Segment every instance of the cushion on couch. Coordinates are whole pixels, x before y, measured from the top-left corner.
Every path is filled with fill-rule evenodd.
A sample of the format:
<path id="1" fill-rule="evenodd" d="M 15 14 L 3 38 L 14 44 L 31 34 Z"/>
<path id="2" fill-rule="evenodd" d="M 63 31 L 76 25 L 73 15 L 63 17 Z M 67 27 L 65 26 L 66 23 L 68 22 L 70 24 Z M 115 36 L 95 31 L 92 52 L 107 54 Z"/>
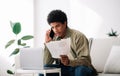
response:
<path id="1" fill-rule="evenodd" d="M 98 72 L 103 72 L 105 63 L 106 63 L 108 57 L 111 49 L 113 45 L 120 45 L 120 38 L 116 38 L 118 37 L 114 38 L 97 38 L 92 40 L 92 43 L 90 53 L 93 66 L 95 67 Z"/>
<path id="2" fill-rule="evenodd" d="M 99 73 L 99 75 L 97 76 L 120 76 L 120 74 L 111 74 Z"/>
<path id="3" fill-rule="evenodd" d="M 120 46 L 113 46 L 110 53 L 104 68 L 104 73 L 119 73 L 120 75 Z"/>

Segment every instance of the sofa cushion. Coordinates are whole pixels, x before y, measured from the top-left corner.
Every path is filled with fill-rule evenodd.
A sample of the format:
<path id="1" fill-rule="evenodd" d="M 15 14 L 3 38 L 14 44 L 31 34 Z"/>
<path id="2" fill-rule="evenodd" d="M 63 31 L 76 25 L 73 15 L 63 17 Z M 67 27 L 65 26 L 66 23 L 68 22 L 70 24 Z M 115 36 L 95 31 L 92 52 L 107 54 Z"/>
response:
<path id="1" fill-rule="evenodd" d="M 118 37 L 114 38 L 99 38 L 93 39 L 90 52 L 92 63 L 94 67 L 95 67 L 98 72 L 103 72 L 104 66 L 108 57 L 110 51 L 113 45 L 120 45 L 120 38 L 116 38 Z"/>
<path id="2" fill-rule="evenodd" d="M 110 53 L 104 68 L 104 73 L 120 73 L 120 46 L 113 46 Z"/>
<path id="3" fill-rule="evenodd" d="M 99 73 L 98 76 L 120 76 L 120 74 L 109 74 Z"/>

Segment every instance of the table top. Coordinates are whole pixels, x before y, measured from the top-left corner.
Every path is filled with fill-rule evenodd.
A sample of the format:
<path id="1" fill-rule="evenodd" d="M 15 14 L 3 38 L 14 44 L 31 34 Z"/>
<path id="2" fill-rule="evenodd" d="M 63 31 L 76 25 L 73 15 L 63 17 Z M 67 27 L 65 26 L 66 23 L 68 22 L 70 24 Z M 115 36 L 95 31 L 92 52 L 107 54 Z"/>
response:
<path id="1" fill-rule="evenodd" d="M 48 67 L 50 68 L 46 68 L 34 70 L 26 70 L 19 68 L 20 69 L 16 69 L 16 73 L 46 73 L 44 72 L 49 73 L 56 73 L 61 72 L 61 68 L 54 68 Z"/>

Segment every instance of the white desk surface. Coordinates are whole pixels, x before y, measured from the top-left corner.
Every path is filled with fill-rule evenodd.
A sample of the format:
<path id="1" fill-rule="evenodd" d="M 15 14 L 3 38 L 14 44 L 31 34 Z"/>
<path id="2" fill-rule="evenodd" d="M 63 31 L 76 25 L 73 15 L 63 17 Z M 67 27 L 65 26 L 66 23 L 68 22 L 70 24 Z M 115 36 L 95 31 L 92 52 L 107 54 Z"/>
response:
<path id="1" fill-rule="evenodd" d="M 61 72 L 61 69 L 59 68 L 48 68 L 46 69 L 34 70 L 28 70 L 20 69 L 16 69 L 16 73 L 43 73 L 41 74 L 46 73 L 56 73 Z"/>

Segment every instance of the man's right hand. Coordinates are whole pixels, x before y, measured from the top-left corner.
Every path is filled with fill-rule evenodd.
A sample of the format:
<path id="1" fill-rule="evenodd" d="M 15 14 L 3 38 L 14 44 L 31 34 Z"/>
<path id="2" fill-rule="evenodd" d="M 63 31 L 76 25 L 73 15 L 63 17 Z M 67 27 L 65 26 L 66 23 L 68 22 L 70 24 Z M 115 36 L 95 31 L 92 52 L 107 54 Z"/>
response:
<path id="1" fill-rule="evenodd" d="M 50 29 L 46 31 L 45 39 L 45 43 L 47 43 L 51 41 L 52 39 L 50 36 L 50 32 L 51 30 Z"/>

